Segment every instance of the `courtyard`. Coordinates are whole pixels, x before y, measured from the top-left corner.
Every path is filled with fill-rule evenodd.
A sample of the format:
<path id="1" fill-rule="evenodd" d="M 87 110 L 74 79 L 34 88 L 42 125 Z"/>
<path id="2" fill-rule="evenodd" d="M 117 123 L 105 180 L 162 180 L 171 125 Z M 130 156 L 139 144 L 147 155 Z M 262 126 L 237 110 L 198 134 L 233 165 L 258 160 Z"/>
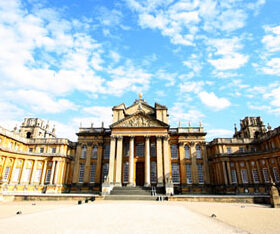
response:
<path id="1" fill-rule="evenodd" d="M 98 201 L 86 203 L 79 205 L 74 201 L 51 202 L 53 201 L 44 202 L 40 201 L 36 202 L 31 202 L 10 202 L 2 203 L 0 207 L 0 228 L 2 233 L 279 233 L 280 229 L 277 221 L 280 217 L 280 210 L 267 207 L 262 205 L 231 203 L 181 202 L 161 202 L 139 201 Z M 16 211 L 20 211 L 23 213 L 16 216 Z M 217 217 L 209 217 L 213 214 Z"/>

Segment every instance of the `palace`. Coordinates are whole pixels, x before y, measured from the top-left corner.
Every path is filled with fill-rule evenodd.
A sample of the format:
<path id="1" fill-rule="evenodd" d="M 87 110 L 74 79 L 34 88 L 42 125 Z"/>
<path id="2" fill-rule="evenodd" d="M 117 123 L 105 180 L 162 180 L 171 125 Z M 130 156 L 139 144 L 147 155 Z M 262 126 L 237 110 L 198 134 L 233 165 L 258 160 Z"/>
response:
<path id="1" fill-rule="evenodd" d="M 118 188 L 140 187 L 148 189 L 154 189 L 160 193 L 169 195 L 178 194 L 267 194 L 272 181 L 279 185 L 280 145 L 280 127 L 273 130 L 269 125 L 266 129 L 260 117 L 247 117 L 241 121 L 240 130 L 235 127 L 235 135 L 231 138 L 217 138 L 207 143 L 205 139 L 206 133 L 202 125 L 195 127 L 190 126 L 173 128 L 169 125 L 168 119 L 169 115 L 167 107 L 156 103 L 152 107 L 140 96 L 131 106 L 126 107 L 124 103 L 113 107 L 113 120 L 109 128 L 99 127 L 80 128 L 77 134 L 78 142 L 72 142 L 66 139 L 56 137 L 55 128 L 51 129 L 49 124 L 38 118 L 26 118 L 20 127 L 10 131 L 0 127 L 0 190 L 3 194 L 66 193 L 98 193 L 108 195 Z"/>

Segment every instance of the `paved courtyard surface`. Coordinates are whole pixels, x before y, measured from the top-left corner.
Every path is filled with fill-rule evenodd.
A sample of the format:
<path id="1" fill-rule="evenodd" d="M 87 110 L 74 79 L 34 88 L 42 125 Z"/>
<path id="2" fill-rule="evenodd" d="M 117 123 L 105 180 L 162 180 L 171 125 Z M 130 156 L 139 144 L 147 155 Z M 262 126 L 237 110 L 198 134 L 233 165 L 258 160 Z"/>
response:
<path id="1" fill-rule="evenodd" d="M 159 202 L 109 201 L 96 202 L 81 205 L 71 204 L 66 204 L 57 208 L 51 207 L 44 208 L 39 202 L 37 206 L 31 207 L 31 203 L 25 204 L 30 206 L 30 209 L 23 209 L 21 215 L 13 216 L 8 215 L 5 217 L 0 218 L 0 232 L 3 233 L 107 233 L 122 233 L 126 234 L 139 233 L 158 233 L 162 234 L 167 233 L 174 233 L 179 234 L 184 233 L 247 233 L 217 220 L 193 211 L 180 202 Z M 0 212 L 9 209 L 9 204 L 0 207 Z M 12 202 L 10 210 L 15 208 Z M 39 206 L 43 208 L 39 211 Z"/>

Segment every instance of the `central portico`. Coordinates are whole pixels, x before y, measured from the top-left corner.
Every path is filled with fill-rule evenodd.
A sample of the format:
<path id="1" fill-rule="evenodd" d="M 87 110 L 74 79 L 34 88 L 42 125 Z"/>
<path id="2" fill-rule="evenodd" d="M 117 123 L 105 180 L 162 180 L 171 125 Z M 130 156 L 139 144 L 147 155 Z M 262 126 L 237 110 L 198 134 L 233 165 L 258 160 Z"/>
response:
<path id="1" fill-rule="evenodd" d="M 169 130 L 167 108 L 156 103 L 154 108 L 149 105 L 139 96 L 139 100 L 135 100 L 134 104 L 126 108 L 124 103 L 117 106 L 113 107 L 113 124 L 110 126 L 111 130 L 110 153 L 109 164 L 108 182 L 112 187 L 119 186 L 144 186 L 149 187 L 152 185 L 160 187 L 164 186 L 165 180 L 171 177 L 171 163 L 169 159 L 168 142 L 168 128 Z"/>

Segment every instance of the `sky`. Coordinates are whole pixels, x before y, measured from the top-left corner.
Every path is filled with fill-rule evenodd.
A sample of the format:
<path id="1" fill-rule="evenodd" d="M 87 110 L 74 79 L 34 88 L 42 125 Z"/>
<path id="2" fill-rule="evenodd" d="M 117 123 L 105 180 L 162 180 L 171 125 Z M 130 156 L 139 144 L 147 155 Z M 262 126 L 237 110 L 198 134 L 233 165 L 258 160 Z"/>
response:
<path id="1" fill-rule="evenodd" d="M 102 120 L 108 127 L 112 121 L 112 107 L 123 102 L 129 107 L 141 92 L 145 101 L 153 106 L 155 102 L 168 106 L 170 127 L 177 127 L 180 120 L 182 126 L 198 126 L 201 120 L 207 134 L 207 141 L 217 137 L 231 137 L 233 133 L 233 126 L 246 116 L 261 116 L 265 124 L 269 123 L 274 128 L 280 126 L 280 0 L 117 0 L 0 0 L 0 125 L 11 130 L 15 125 L 19 126 L 25 117 L 36 117 L 48 120 L 55 125 L 58 137 L 65 137 L 75 141 L 79 126 L 89 127 L 92 122 L 95 127 L 100 127 Z"/>

